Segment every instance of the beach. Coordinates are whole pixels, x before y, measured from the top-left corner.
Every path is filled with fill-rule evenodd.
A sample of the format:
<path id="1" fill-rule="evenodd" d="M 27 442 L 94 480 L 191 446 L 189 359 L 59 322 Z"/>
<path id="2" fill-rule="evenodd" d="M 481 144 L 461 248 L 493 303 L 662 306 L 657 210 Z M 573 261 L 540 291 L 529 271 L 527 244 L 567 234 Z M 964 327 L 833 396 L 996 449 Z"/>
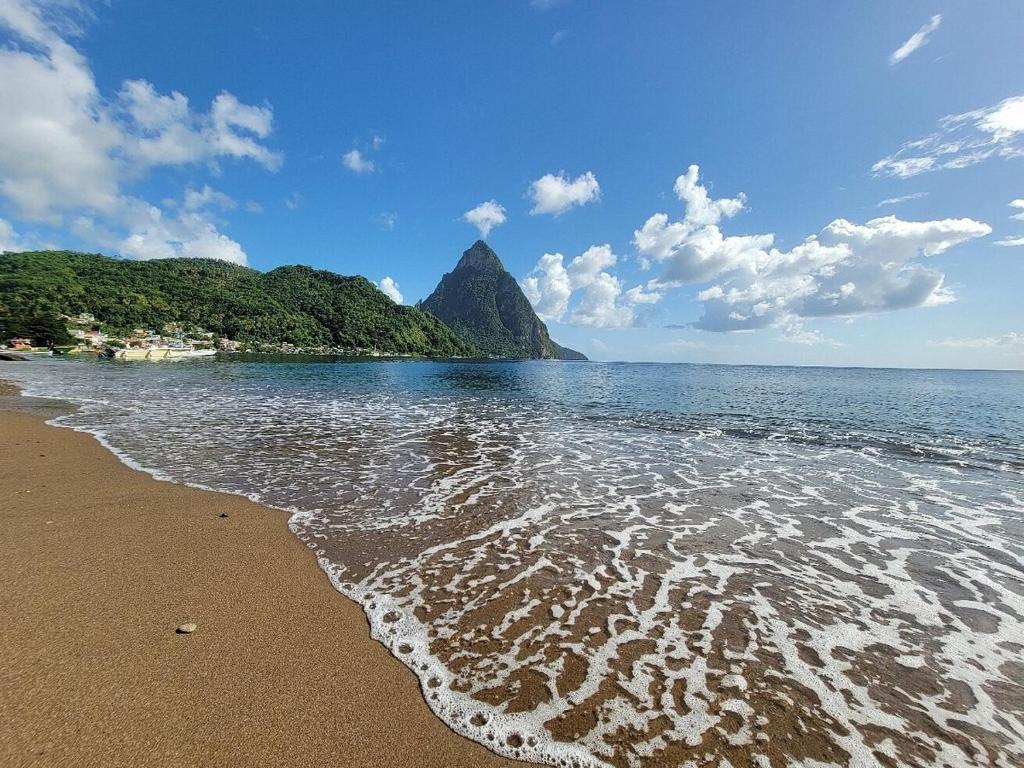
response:
<path id="1" fill-rule="evenodd" d="M 4 384 L 0 390 L 0 561 L 3 565 L 0 701 L 0 764 L 7 766 L 194 765 L 497 766 L 514 764 L 451 732 L 425 705 L 415 676 L 370 637 L 363 610 L 333 589 L 309 550 L 286 528 L 287 515 L 238 497 L 162 482 L 127 467 L 89 435 L 44 424 L 55 412 L 53 402 L 17 397 L 15 388 Z M 198 626 L 191 635 L 176 634 L 176 627 L 190 621 Z"/>
<path id="2" fill-rule="evenodd" d="M 755 768 L 795 765 L 1019 766 L 1023 593 L 1019 518 L 1024 489 L 1019 374 L 519 363 L 220 360 L 149 364 L 43 359 L 5 366 L 0 374 L 25 396 L 0 395 L 4 604 L 1 765 L 498 765 L 504 758 L 556 765 L 672 766 L 687 763 Z M 763 410 L 764 391 L 782 392 L 774 411 Z M 185 622 L 198 625 L 191 636 L 174 634 Z"/>

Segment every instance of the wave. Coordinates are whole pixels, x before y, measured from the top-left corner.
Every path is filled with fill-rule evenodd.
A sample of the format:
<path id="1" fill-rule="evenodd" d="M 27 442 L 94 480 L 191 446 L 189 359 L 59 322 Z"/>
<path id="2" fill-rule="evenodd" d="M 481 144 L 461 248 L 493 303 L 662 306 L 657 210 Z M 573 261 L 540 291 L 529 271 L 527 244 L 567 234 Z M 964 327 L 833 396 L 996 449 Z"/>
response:
<path id="1" fill-rule="evenodd" d="M 860 431 L 834 420 L 801 420 L 710 410 L 697 416 L 594 404 L 568 410 L 551 397 L 526 397 L 522 382 L 501 398 L 503 374 L 454 393 L 431 386 L 436 368 L 401 367 L 413 383 L 384 376 L 338 381 L 332 371 L 288 375 L 237 366 L 228 377 L 205 371 L 32 366 L 23 379 L 28 393 L 89 402 L 57 423 L 94 434 L 126 463 L 161 478 L 239 494 L 290 512 L 289 527 L 313 550 L 335 587 L 364 606 L 374 637 L 418 675 L 428 705 L 453 729 L 507 756 L 559 765 L 637 765 L 729 760 L 732 765 L 1012 765 L 1024 759 L 1024 721 L 1018 704 L 1024 692 L 1024 540 L 1024 478 L 1012 450 L 998 440 L 924 430 Z"/>

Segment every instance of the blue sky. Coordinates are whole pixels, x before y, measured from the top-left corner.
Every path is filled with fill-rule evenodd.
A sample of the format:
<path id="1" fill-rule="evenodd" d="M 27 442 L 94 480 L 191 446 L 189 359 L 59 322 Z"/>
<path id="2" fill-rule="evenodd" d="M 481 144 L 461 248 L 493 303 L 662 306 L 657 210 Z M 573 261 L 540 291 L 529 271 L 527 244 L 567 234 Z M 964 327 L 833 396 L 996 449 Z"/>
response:
<path id="1" fill-rule="evenodd" d="M 0 127 L 0 248 L 73 247 L 136 258 L 216 255 L 263 269 L 298 262 L 396 284 L 406 304 L 424 297 L 471 243 L 489 222 L 487 240 L 521 281 L 557 340 L 601 360 L 1024 368 L 1024 202 L 1024 127 L 1024 6 L 1012 2 L 718 3 L 714 4 L 561 2 L 304 4 L 208 2 L 80 4 L 0 0 L 0 100 L 9 116 Z"/>

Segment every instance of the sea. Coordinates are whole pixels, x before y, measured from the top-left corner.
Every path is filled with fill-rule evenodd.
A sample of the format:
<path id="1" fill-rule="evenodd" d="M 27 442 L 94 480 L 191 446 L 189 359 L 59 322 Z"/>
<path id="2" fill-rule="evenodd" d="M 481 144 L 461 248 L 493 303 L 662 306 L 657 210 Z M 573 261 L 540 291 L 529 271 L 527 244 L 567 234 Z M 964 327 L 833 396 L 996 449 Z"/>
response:
<path id="1" fill-rule="evenodd" d="M 363 605 L 373 636 L 418 676 L 426 702 L 450 728 L 510 757 L 561 766 L 1024 766 L 1024 372 L 531 362 L 233 358 L 150 363 L 51 359 L 5 364 L 2 374 L 31 395 L 68 400 L 79 408 L 55 422 L 96 436 L 125 462 L 160 478 L 243 495 L 291 513 L 289 527 L 313 551 L 336 589 Z"/>

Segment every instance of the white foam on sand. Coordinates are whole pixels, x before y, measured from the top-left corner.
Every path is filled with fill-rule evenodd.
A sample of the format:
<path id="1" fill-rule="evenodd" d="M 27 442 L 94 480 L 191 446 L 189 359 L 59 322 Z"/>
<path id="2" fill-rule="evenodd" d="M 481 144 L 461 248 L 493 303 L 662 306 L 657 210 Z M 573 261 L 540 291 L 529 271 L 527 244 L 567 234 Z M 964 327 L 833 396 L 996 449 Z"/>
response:
<path id="1" fill-rule="evenodd" d="M 802 765 L 877 765 L 1014 766 L 1024 762 L 1024 717 L 1012 702 L 1021 692 L 1019 658 L 1024 649 L 1024 477 L 1015 469 L 977 471 L 896 458 L 880 450 L 737 439 L 714 429 L 671 432 L 579 419 L 498 400 L 413 397 L 397 393 L 267 392 L 241 378 L 222 383 L 174 366 L 175 393 L 140 376 L 131 388 L 99 367 L 88 375 L 48 375 L 54 368 L 32 366 L 21 380 L 27 394 L 63 398 L 83 406 L 55 423 L 94 435 L 126 464 L 161 479 L 240 494 L 292 513 L 288 525 L 314 552 L 335 588 L 364 605 L 373 636 L 418 675 L 426 702 L 452 729 L 507 756 L 555 765 L 644 764 L 674 750 L 696 765 L 724 764 L 726 751 L 742 747 L 755 765 L 786 752 L 784 734 L 799 734 L 815 752 L 791 760 Z"/>

